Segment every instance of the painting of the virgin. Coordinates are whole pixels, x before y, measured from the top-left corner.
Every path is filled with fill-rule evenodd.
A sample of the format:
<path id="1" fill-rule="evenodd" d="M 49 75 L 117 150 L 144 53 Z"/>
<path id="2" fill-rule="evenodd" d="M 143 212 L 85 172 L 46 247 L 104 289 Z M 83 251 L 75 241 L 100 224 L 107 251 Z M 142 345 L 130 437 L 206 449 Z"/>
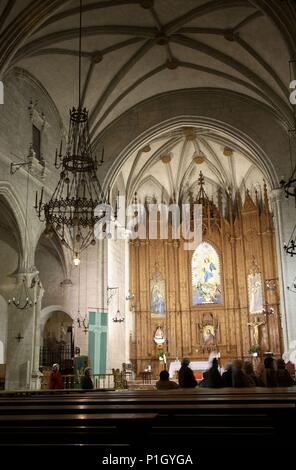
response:
<path id="1" fill-rule="evenodd" d="M 161 279 L 158 277 L 155 278 L 150 280 L 150 306 L 151 314 L 156 315 L 163 315 L 166 313 L 165 296 L 165 281 Z"/>
<path id="2" fill-rule="evenodd" d="M 203 242 L 196 249 L 192 257 L 192 279 L 193 305 L 204 304 L 221 304 L 221 281 L 219 257 L 215 249 L 209 243 Z"/>

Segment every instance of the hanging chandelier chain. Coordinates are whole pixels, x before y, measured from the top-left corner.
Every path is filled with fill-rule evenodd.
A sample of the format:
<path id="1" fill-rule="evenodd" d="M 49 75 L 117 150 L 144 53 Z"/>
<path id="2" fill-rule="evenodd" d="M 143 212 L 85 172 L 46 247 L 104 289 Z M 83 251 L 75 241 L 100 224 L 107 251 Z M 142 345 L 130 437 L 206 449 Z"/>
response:
<path id="1" fill-rule="evenodd" d="M 80 4 L 79 23 L 79 106 L 79 110 L 81 110 L 81 71 L 82 53 L 81 49 L 82 47 L 82 0 L 80 0 Z"/>
<path id="2" fill-rule="evenodd" d="M 81 328 L 80 310 L 80 266 L 79 264 L 78 271 L 78 281 L 77 304 L 77 320 L 78 328 Z"/>
<path id="3" fill-rule="evenodd" d="M 46 234 L 50 236 L 57 235 L 63 245 L 75 254 L 74 263 L 79 257 L 80 253 L 90 245 L 96 245 L 94 233 L 95 225 L 107 215 L 103 205 L 109 204 L 108 191 L 104 192 L 98 178 L 97 173 L 98 166 L 102 166 L 104 159 L 104 147 L 102 147 L 100 163 L 93 154 L 88 123 L 88 111 L 83 107 L 82 98 L 82 16 L 83 11 L 82 0 L 80 0 L 79 19 L 79 59 L 78 108 L 73 107 L 70 111 L 70 119 L 67 143 L 65 151 L 63 151 L 63 145 L 61 140 L 59 151 L 56 150 L 54 163 L 56 168 L 61 170 L 59 181 L 49 201 L 43 203 L 43 188 L 38 205 L 38 197 L 37 192 L 35 206 L 39 219 L 46 222 Z M 95 213 L 95 209 L 101 205 L 101 209 Z"/>
<path id="4" fill-rule="evenodd" d="M 86 282 L 85 292 L 86 298 L 86 305 L 88 305 L 87 298 L 88 300 L 87 286 L 88 288 L 88 250 L 86 250 L 86 262 L 85 264 L 86 274 L 85 278 Z M 87 318 L 87 312 L 86 310 L 83 321 L 84 332 L 85 334 L 88 332 L 89 328 L 89 322 Z"/>

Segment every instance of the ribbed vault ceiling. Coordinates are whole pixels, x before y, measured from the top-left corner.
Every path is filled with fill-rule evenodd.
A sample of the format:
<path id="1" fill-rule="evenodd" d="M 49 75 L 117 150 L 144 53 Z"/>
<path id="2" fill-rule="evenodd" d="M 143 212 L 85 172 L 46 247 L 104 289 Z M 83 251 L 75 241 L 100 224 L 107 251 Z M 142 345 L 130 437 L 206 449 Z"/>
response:
<path id="1" fill-rule="evenodd" d="M 292 0 L 118 0 L 100 1 L 84 0 L 83 29 L 83 96 L 85 105 L 89 108 L 92 138 L 96 137 L 110 122 L 141 101 L 160 93 L 178 89 L 207 87 L 229 89 L 251 97 L 269 106 L 279 119 L 286 121 L 291 120 L 292 113 L 289 101 L 289 61 L 296 50 L 296 3 Z M 0 7 L 0 65 L 3 74 L 15 66 L 22 67 L 39 80 L 55 102 L 66 126 L 68 121 L 68 109 L 77 102 L 78 74 L 77 51 L 78 47 L 79 1 L 40 0 L 2 0 Z"/>
<path id="2" fill-rule="evenodd" d="M 179 128 L 165 133 L 158 137 L 153 139 L 139 151 L 132 154 L 122 167 L 113 189 L 113 196 L 118 192 L 126 195 L 128 205 L 132 202 L 136 193 L 138 202 L 159 202 L 170 203 L 174 201 L 179 203 L 187 201 L 191 194 L 194 198 L 198 191 L 198 178 L 201 171 L 205 179 L 208 196 L 213 198 L 216 203 L 219 189 L 225 202 L 228 194 L 234 201 L 238 195 L 243 198 L 247 189 L 255 196 L 256 190 L 260 198 L 265 180 L 268 187 L 268 178 L 260 165 L 248 151 L 230 139 L 223 133 L 214 132 L 209 129 L 187 127 Z"/>

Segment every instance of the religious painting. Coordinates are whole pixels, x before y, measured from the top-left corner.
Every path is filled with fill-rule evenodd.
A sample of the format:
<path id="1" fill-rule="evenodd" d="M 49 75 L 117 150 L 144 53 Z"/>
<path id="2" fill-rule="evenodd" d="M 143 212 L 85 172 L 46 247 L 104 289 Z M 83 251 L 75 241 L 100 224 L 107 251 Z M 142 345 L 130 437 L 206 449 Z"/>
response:
<path id="1" fill-rule="evenodd" d="M 202 242 L 196 249 L 192 257 L 192 281 L 193 305 L 208 304 L 221 304 L 221 277 L 219 257 L 213 246 L 206 242 Z"/>
<path id="2" fill-rule="evenodd" d="M 203 344 L 207 346 L 208 345 L 214 344 L 215 340 L 215 330 L 214 325 L 205 325 L 202 329 Z"/>
<path id="3" fill-rule="evenodd" d="M 251 272 L 248 276 L 248 284 L 249 306 L 249 314 L 258 314 L 262 313 L 263 309 L 263 302 L 262 285 L 261 272 Z"/>
<path id="4" fill-rule="evenodd" d="M 159 275 L 155 275 L 154 278 L 150 279 L 150 310 L 152 315 L 165 315 L 166 311 L 165 292 L 165 280 L 161 279 Z"/>
<path id="5" fill-rule="evenodd" d="M 199 344 L 204 348 L 208 348 L 212 349 L 212 346 L 216 346 L 220 341 L 220 336 L 219 325 L 218 320 L 214 317 L 212 313 L 205 313 L 202 317 L 200 323 L 197 324 L 198 330 Z"/>

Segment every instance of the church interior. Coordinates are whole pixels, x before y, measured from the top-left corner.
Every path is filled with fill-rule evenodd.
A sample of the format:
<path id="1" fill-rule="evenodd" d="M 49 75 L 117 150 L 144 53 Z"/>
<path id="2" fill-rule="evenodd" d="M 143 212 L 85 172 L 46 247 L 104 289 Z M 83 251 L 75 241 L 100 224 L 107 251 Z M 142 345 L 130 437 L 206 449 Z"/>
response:
<path id="1" fill-rule="evenodd" d="M 168 452 L 198 439 L 202 448 L 212 436 L 224 447 L 231 435 L 255 446 L 290 438 L 296 413 L 296 268 L 296 1 L 286 0 L 0 0 L 0 455 L 2 446 L 56 446 L 54 429 L 64 446 L 92 446 L 98 454 L 112 442 L 114 446 L 142 446 L 138 433 L 145 437 L 155 455 L 160 446 Z M 234 371 L 248 364 L 254 372 L 253 385 L 235 385 Z M 289 387 L 278 379 L 269 383 L 260 378 L 268 364 L 276 378 L 281 363 L 291 382 Z M 215 363 L 219 379 L 230 370 L 232 383 L 215 387 L 208 377 Z M 188 363 L 196 388 L 183 388 L 178 370 Z M 179 390 L 157 390 L 161 373 L 167 371 L 167 381 L 179 383 Z M 85 419 L 86 434 L 78 434 L 80 419 Z M 62 430 L 58 419 L 68 423 L 68 432 Z M 59 374 L 60 385 L 54 385 L 53 374 Z"/>

